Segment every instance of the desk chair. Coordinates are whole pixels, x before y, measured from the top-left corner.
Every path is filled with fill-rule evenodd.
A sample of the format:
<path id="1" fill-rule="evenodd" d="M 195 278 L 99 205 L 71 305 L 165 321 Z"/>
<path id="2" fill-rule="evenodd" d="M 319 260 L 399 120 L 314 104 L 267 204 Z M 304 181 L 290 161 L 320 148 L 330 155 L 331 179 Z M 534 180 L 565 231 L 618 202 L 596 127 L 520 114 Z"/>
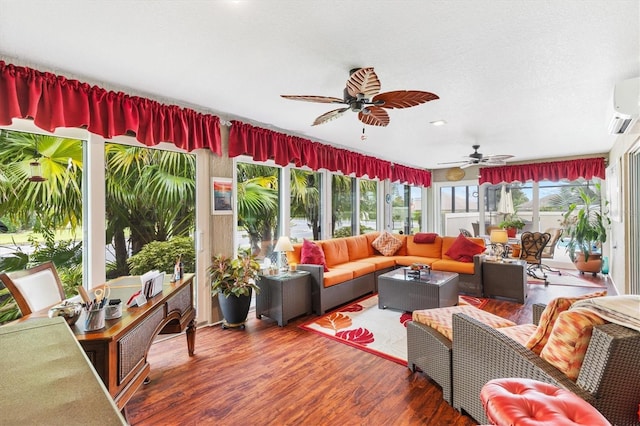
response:
<path id="1" fill-rule="evenodd" d="M 521 237 L 521 250 L 520 259 L 524 260 L 528 263 L 527 270 L 527 274 L 532 277 L 537 279 L 541 279 L 536 272 L 541 271 L 543 275 L 545 286 L 548 285 L 547 276 L 543 267 L 542 266 L 542 252 L 551 238 L 550 233 L 532 232 L 524 232 Z"/>
<path id="2" fill-rule="evenodd" d="M 46 262 L 32 268 L 20 271 L 0 274 L 0 280 L 9 291 L 15 300 L 23 316 L 29 315 L 31 313 L 49 307 L 58 303 L 65 299 L 64 291 L 56 269 L 52 262 Z"/>

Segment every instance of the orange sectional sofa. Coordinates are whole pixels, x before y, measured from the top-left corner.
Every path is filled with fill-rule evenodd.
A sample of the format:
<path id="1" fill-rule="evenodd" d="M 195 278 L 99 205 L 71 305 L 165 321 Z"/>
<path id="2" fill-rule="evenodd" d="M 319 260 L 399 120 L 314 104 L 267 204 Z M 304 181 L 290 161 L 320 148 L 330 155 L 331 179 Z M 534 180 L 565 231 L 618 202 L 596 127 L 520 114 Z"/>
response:
<path id="1" fill-rule="evenodd" d="M 320 316 L 330 309 L 370 293 L 377 292 L 377 277 L 396 268 L 417 263 L 427 264 L 434 270 L 459 273 L 458 292 L 482 297 L 481 271 L 482 259 L 481 255 L 475 255 L 472 262 L 463 262 L 454 260 L 445 254 L 458 237 L 435 237 L 433 243 L 415 243 L 412 235 L 393 235 L 403 243 L 392 256 L 384 256 L 372 246 L 372 242 L 381 234 L 376 232 L 357 236 L 317 241 L 313 241 L 323 250 L 328 272 L 321 266 L 301 263 L 302 243 L 293 244 L 294 251 L 287 254 L 289 263 L 296 263 L 299 269 L 309 271 L 312 277 L 312 299 L 313 311 Z M 484 247 L 484 240 L 479 238 L 468 238 L 473 242 Z"/>

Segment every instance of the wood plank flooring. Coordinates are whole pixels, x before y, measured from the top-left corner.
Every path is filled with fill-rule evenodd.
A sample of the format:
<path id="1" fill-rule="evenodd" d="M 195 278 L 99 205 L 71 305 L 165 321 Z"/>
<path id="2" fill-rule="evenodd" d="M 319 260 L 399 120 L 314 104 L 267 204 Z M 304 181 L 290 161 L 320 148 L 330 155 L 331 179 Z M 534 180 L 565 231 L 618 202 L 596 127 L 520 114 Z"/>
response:
<path id="1" fill-rule="evenodd" d="M 297 326 L 311 317 L 300 317 L 282 328 L 268 318 L 257 320 L 252 311 L 245 330 L 223 330 L 220 326 L 202 327 L 197 330 L 195 356 L 190 358 L 187 353 L 185 336 L 181 335 L 159 340 L 152 345 L 148 359 L 151 365 L 150 383 L 139 390 L 126 407 L 127 420 L 133 425 L 409 425 L 451 425 L 464 426 L 477 424 L 472 418 L 461 414 L 443 400 L 441 388 L 421 373 L 412 374 L 406 367 L 303 330 Z M 520 323 L 531 322 L 532 303 L 545 303 L 558 296 L 589 293 L 596 289 L 585 287 L 531 285 L 526 305 L 491 299 L 484 309 Z M 609 291 L 615 291 L 606 277 L 581 276 L 609 287 Z M 574 270 L 563 274 L 578 274 Z"/>

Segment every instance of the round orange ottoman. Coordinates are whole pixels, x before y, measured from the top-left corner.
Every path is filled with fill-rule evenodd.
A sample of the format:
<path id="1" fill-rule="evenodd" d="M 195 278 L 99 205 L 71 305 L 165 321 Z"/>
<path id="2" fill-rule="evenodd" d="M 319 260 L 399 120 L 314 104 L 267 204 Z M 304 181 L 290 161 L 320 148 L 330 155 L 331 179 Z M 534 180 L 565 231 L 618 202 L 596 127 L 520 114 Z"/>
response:
<path id="1" fill-rule="evenodd" d="M 576 395 L 568 391 L 549 384 L 534 380 L 519 378 L 503 378 L 489 381 L 482 389 L 480 396 L 487 416 L 490 422 L 495 425 L 524 426 L 539 426 L 544 425 L 565 426 L 586 425 L 590 426 L 611 425 L 594 407 Z"/>

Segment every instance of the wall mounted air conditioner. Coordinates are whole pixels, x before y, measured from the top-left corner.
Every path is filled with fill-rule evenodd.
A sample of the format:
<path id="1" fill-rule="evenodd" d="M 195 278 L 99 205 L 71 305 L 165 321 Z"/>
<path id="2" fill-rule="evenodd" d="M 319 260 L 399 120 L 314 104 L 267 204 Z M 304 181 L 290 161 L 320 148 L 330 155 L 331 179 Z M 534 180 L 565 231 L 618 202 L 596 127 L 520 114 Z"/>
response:
<path id="1" fill-rule="evenodd" d="M 640 77 L 622 81 L 615 86 L 613 99 L 614 107 L 614 114 L 609 126 L 609 134 L 623 134 L 628 132 L 634 125 L 640 114 Z"/>

